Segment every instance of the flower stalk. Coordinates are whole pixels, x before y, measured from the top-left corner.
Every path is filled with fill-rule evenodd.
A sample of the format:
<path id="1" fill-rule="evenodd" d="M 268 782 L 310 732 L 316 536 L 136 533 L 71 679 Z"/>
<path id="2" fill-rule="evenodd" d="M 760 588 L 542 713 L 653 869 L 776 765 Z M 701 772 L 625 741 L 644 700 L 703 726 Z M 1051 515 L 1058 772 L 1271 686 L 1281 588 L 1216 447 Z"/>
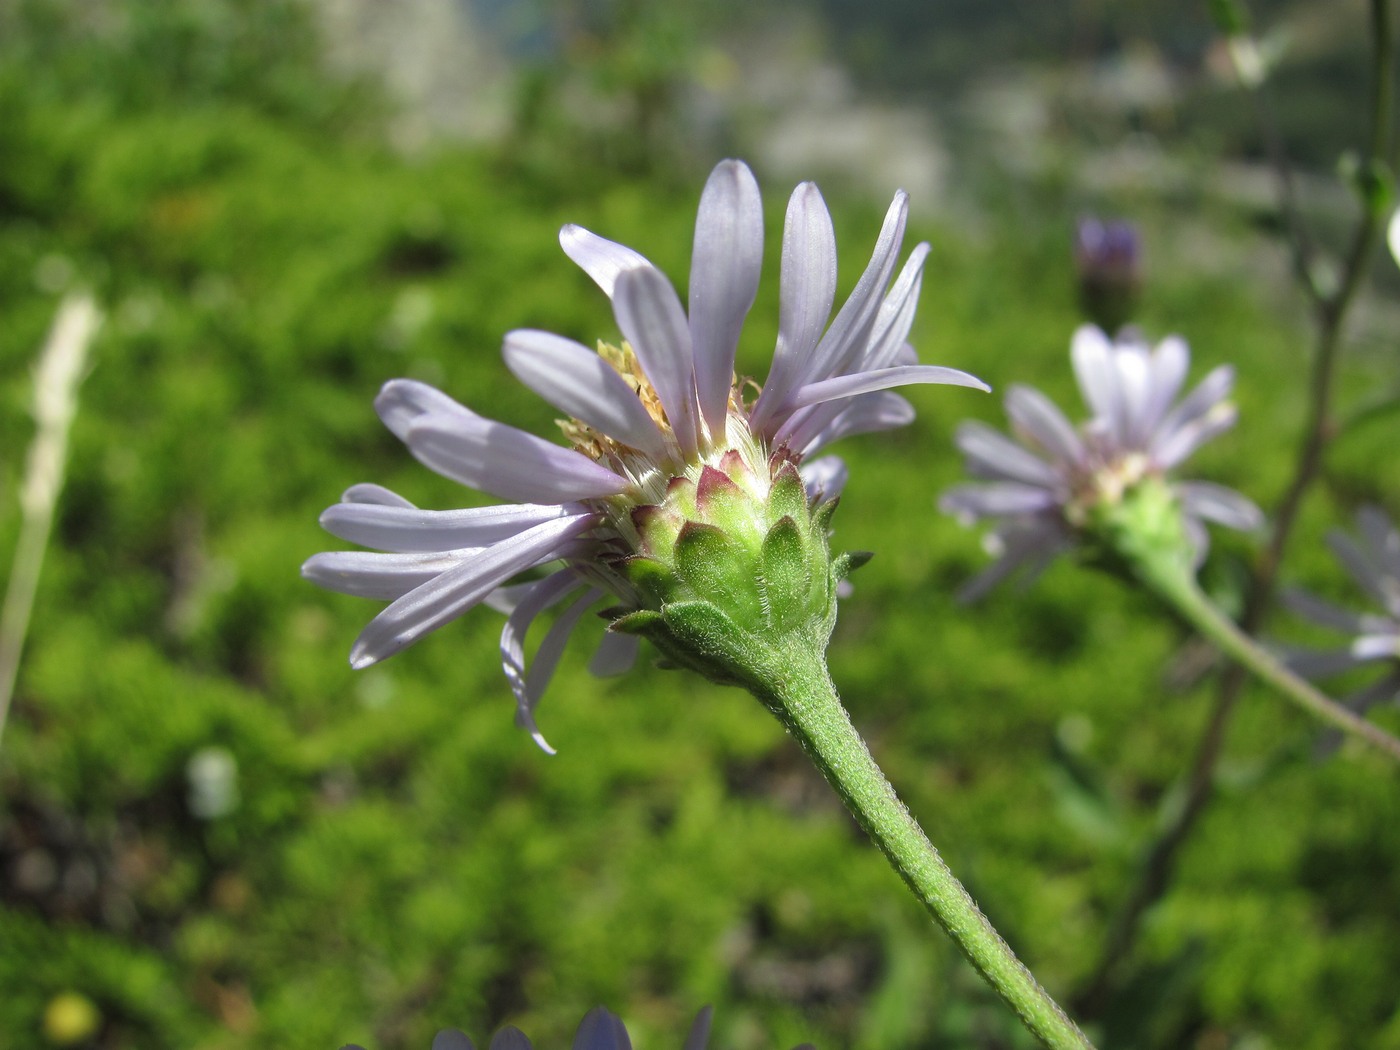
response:
<path id="1" fill-rule="evenodd" d="M 1332 700 L 1284 665 L 1214 605 L 1198 585 L 1187 545 L 1171 536 L 1170 522 L 1178 519 L 1171 513 L 1170 494 L 1161 486 L 1141 486 L 1132 498 L 1119 503 L 1111 519 L 1100 527 L 1127 571 L 1235 663 L 1315 717 L 1372 745 L 1390 758 L 1400 763 L 1400 741 L 1378 726 Z"/>
<path id="2" fill-rule="evenodd" d="M 823 641 L 815 646 L 796 644 L 771 654 L 772 662 L 763 684 L 750 683 L 750 689 L 787 727 L 906 884 L 981 975 L 1046 1048 L 1083 1050 L 1093 1045 L 1023 965 L 974 902 L 899 798 L 871 755 L 841 703 L 825 665 Z"/>

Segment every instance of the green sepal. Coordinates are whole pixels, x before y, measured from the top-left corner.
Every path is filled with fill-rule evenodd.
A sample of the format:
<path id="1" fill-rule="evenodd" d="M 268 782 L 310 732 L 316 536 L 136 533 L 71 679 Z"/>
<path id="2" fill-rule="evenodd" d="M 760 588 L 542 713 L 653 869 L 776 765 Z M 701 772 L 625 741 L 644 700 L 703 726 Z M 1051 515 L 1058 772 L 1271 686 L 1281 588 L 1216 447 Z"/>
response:
<path id="1" fill-rule="evenodd" d="M 670 603 L 662 611 L 667 639 L 657 645 L 667 657 L 702 674 L 718 684 L 744 684 L 762 675 L 764 646 L 757 638 L 741 629 L 721 609 L 706 600 Z"/>
<path id="2" fill-rule="evenodd" d="M 654 558 L 642 556 L 634 556 L 622 560 L 617 566 L 619 571 L 637 591 L 647 606 L 657 607 L 669 597 L 674 587 L 673 573 L 663 564 Z"/>
<path id="3" fill-rule="evenodd" d="M 835 580 L 844 580 L 871 560 L 874 556 L 873 552 L 863 551 L 854 551 L 841 553 L 832 561 L 832 570 Z"/>
<path id="4" fill-rule="evenodd" d="M 608 629 L 615 632 L 646 637 L 652 637 L 656 630 L 664 628 L 663 617 L 661 613 L 651 610 L 643 609 L 625 613 L 612 620 Z"/>
<path id="5" fill-rule="evenodd" d="M 767 509 L 768 521 L 773 524 L 785 517 L 798 521 L 808 520 L 809 516 L 806 492 L 798 470 L 791 462 L 785 462 L 773 479 L 768 496 Z"/>
<path id="6" fill-rule="evenodd" d="M 830 532 L 830 523 L 840 502 L 840 497 L 835 497 L 819 505 L 812 513 L 813 531 Z"/>
<path id="7" fill-rule="evenodd" d="M 798 624 L 808 615 L 812 576 L 803 532 L 792 517 L 785 515 L 776 522 L 763 539 L 761 556 L 761 582 L 770 619 L 774 627 L 782 630 Z"/>
<path id="8" fill-rule="evenodd" d="M 683 526 L 675 545 L 675 573 L 695 596 L 722 604 L 745 622 L 754 622 L 761 612 L 755 585 L 755 567 L 753 555 L 733 536 L 717 527 L 691 521 Z"/>

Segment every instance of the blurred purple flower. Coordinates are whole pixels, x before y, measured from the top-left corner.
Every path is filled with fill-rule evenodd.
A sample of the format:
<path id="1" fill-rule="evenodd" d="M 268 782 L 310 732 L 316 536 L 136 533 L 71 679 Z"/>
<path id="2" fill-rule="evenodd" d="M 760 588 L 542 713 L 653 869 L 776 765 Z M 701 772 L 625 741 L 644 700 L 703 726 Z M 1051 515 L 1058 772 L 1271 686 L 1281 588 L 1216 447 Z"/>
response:
<path id="1" fill-rule="evenodd" d="M 548 751 L 532 715 L 572 629 L 586 609 L 603 599 L 625 611 L 641 607 L 641 596 L 616 566 L 638 551 L 637 509 L 662 504 L 677 478 L 694 485 L 707 468 L 717 468 L 765 491 L 783 464 L 798 464 L 812 503 L 836 498 L 846 471 L 835 457 L 810 458 L 841 436 L 902 426 L 913 419 L 913 407 L 889 388 L 916 383 L 946 383 L 988 389 L 971 375 L 948 368 L 918 365 L 908 339 L 929 245 L 918 244 L 896 278 L 895 267 L 905 228 L 908 196 L 896 193 L 866 272 L 832 320 L 837 252 L 831 218 L 815 184 L 802 183 L 789 200 L 782 248 L 779 333 L 768 381 L 750 404 L 733 372 L 737 344 L 758 285 L 763 251 L 763 216 L 757 183 L 746 165 L 730 159 L 715 167 L 701 196 L 694 240 L 688 314 L 667 278 L 637 252 L 576 226 L 566 225 L 559 235 L 564 252 L 609 296 L 624 343 L 593 350 L 564 337 L 537 330 L 513 330 L 504 341 L 505 363 L 523 383 L 571 418 L 561 425 L 572 449 L 478 415 L 432 387 L 406 378 L 387 382 L 374 404 L 384 422 L 422 463 L 446 477 L 512 502 L 479 509 L 429 511 L 377 485 L 356 485 L 320 518 L 323 527 L 340 538 L 385 552 L 334 552 L 315 555 L 302 567 L 304 576 L 330 589 L 391 602 L 363 631 L 350 652 L 356 669 L 381 661 L 483 602 L 509 615 L 500 641 L 503 667 L 517 699 L 517 720 Z M 638 643 L 633 635 L 609 633 L 591 666 L 596 674 L 620 673 L 632 664 Z M 572 601 L 548 632 L 527 672 L 522 641 L 535 616 L 570 597 Z M 549 563 L 563 563 L 543 578 L 513 585 L 507 581 Z"/>
<path id="2" fill-rule="evenodd" d="M 625 1026 L 619 1017 L 602 1007 L 597 1007 L 584 1017 L 576 1033 L 571 1050 L 631 1050 L 631 1042 Z M 708 1042 L 713 1008 L 706 1006 L 697 1015 L 683 1045 L 684 1050 L 705 1050 Z M 518 1029 L 508 1026 L 495 1033 L 487 1050 L 532 1050 L 532 1042 Z M 456 1029 L 447 1029 L 438 1033 L 433 1041 L 431 1050 L 475 1050 L 475 1045 L 468 1036 Z M 363 1050 L 352 1044 L 345 1046 L 341 1050 Z M 808 1044 L 793 1050 L 812 1050 Z"/>
<path id="3" fill-rule="evenodd" d="M 1368 664 L 1382 663 L 1387 670 L 1381 678 L 1343 701 L 1359 714 L 1380 701 L 1400 700 L 1400 533 L 1381 510 L 1367 506 L 1357 514 L 1357 535 L 1353 537 L 1337 529 L 1328 534 L 1328 543 L 1336 557 L 1362 590 L 1382 608 L 1382 613 L 1360 613 L 1335 605 L 1299 588 L 1284 593 L 1283 601 L 1293 611 L 1315 623 L 1349 635 L 1352 639 L 1344 646 L 1316 651 L 1298 651 L 1290 655 L 1288 662 L 1298 673 L 1310 678 L 1324 678 Z"/>
<path id="4" fill-rule="evenodd" d="M 1096 507 L 1120 502 L 1134 486 L 1150 478 L 1166 482 L 1179 507 L 1184 528 L 1198 561 L 1209 547 L 1204 520 L 1243 530 L 1256 529 L 1264 519 L 1253 503 L 1232 490 L 1208 482 L 1166 481 L 1166 475 L 1198 448 L 1234 424 L 1237 410 L 1227 400 L 1234 381 L 1230 366 L 1217 367 L 1186 397 L 1177 402 L 1189 365 L 1189 350 L 1181 338 L 1167 337 L 1153 350 L 1134 333 L 1110 341 L 1100 329 L 1085 325 L 1073 335 L 1071 354 L 1076 379 L 1093 417 L 1076 429 L 1047 397 L 1031 387 L 1011 386 L 1005 403 L 1016 441 L 980 422 L 968 421 L 959 426 L 955 439 L 973 476 L 987 480 L 955 486 L 940 499 L 940 508 L 969 524 L 986 518 L 995 523 L 986 545 L 999 559 L 964 590 L 963 598 L 976 598 L 1023 566 L 1032 579 L 1060 553 L 1078 545 Z"/>
<path id="5" fill-rule="evenodd" d="M 1106 331 L 1113 332 L 1131 319 L 1142 282 L 1142 255 L 1140 234 L 1133 224 L 1120 220 L 1103 221 L 1091 215 L 1077 220 L 1074 242 L 1074 257 L 1078 279 L 1081 306 L 1088 318 Z"/>

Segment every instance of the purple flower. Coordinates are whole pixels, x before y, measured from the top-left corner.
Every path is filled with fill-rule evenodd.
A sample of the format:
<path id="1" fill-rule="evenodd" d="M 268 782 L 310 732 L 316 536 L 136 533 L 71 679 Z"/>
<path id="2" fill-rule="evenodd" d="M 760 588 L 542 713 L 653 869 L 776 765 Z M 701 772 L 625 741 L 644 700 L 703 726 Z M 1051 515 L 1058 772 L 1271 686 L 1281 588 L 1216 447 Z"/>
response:
<path id="1" fill-rule="evenodd" d="M 1335 530 L 1328 534 L 1328 543 L 1337 559 L 1365 593 L 1384 611 L 1377 613 L 1359 613 L 1335 605 L 1298 588 L 1284 593 L 1283 602 L 1297 613 L 1318 624 L 1352 636 L 1347 645 L 1319 651 L 1302 651 L 1292 654 L 1288 662 L 1299 673 L 1310 678 L 1324 678 L 1368 664 L 1384 664 L 1387 673 L 1344 701 L 1360 714 L 1377 702 L 1400 699 L 1400 534 L 1380 509 L 1366 506 L 1357 515 L 1357 537 Z"/>
<path id="2" fill-rule="evenodd" d="M 986 480 L 954 487 L 941 498 L 940 508 L 969 523 L 985 519 L 995 522 L 987 544 L 999 560 L 968 586 L 963 596 L 975 598 L 1023 566 L 1032 579 L 1058 554 L 1079 544 L 1093 524 L 1097 509 L 1120 503 L 1138 484 L 1154 479 L 1167 485 L 1180 512 L 1181 524 L 1198 561 L 1209 547 L 1204 520 L 1248 531 L 1262 524 L 1262 515 L 1252 503 L 1232 490 L 1208 482 L 1169 481 L 1166 476 L 1200 446 L 1235 424 L 1236 410 L 1227 400 L 1233 384 L 1233 369 L 1218 366 L 1186 397 L 1177 402 L 1189 365 L 1189 352 L 1183 340 L 1170 336 L 1152 350 L 1133 333 L 1111 342 L 1100 329 L 1085 325 L 1072 338 L 1071 357 L 1078 384 L 1093 416 L 1076 429 L 1050 400 L 1032 387 L 1011 386 L 1005 402 L 1016 441 L 980 422 L 963 422 L 955 435 L 970 474 Z"/>
<path id="3" fill-rule="evenodd" d="M 532 714 L 573 627 L 586 610 L 604 599 L 619 614 L 648 606 L 626 565 L 644 553 L 644 531 L 660 532 L 676 503 L 725 502 L 734 491 L 761 502 L 784 468 L 799 467 L 811 505 L 837 497 L 846 476 L 839 459 L 813 456 L 840 437 L 907 424 L 914 409 L 889 388 L 915 383 L 948 383 L 987 389 L 977 379 L 954 369 L 918 365 L 906 340 L 914 315 L 928 245 L 919 244 L 895 276 L 908 208 L 905 193 L 895 195 L 870 262 L 848 299 L 828 325 L 836 289 L 836 248 L 831 218 L 815 185 L 802 183 L 789 201 L 782 250 L 779 333 L 768 381 L 751 401 L 733 371 L 737 345 L 760 278 L 764 221 L 757 183 L 746 165 L 729 159 L 715 167 L 700 198 L 687 311 L 667 278 L 637 252 L 571 224 L 560 232 L 562 248 L 610 298 L 623 342 L 593 350 L 562 336 L 523 328 L 505 336 L 504 361 L 520 380 L 570 418 L 562 426 L 571 449 L 478 415 L 432 387 L 405 378 L 387 383 L 375 402 L 381 418 L 419 460 L 438 473 L 509 502 L 483 509 L 424 511 L 377 485 L 355 485 L 320 520 L 337 537 L 384 552 L 333 552 L 313 556 L 302 574 L 331 589 L 391 602 L 361 633 L 350 654 L 356 669 L 381 661 L 483 602 L 508 614 L 500 645 L 503 667 L 517 699 L 517 720 L 546 750 Z M 595 673 L 619 673 L 635 659 L 636 637 L 609 632 L 592 665 Z M 527 670 L 523 639 L 536 615 L 567 600 Z M 522 572 L 554 565 L 544 578 L 511 585 Z"/>
<path id="4" fill-rule="evenodd" d="M 1114 331 L 1129 320 L 1134 310 L 1142 279 L 1141 239 L 1135 225 L 1121 220 L 1104 221 L 1088 215 L 1076 223 L 1074 256 L 1079 283 L 1080 304 L 1088 318 L 1106 330 Z"/>
<path id="5" fill-rule="evenodd" d="M 588 1013 L 581 1022 L 572 1044 L 572 1050 L 631 1050 L 631 1042 L 625 1026 L 620 1018 L 603 1007 L 597 1007 Z M 684 1044 L 684 1050 L 705 1050 L 708 1043 L 713 1008 L 706 1006 L 696 1016 Z M 488 1050 L 532 1050 L 532 1043 L 520 1030 L 511 1026 L 506 1026 L 497 1032 L 490 1042 Z M 456 1029 L 445 1029 L 437 1034 L 432 1043 L 432 1050 L 475 1050 L 475 1045 L 468 1036 Z M 348 1045 L 341 1050 L 363 1050 L 356 1045 Z M 812 1050 L 811 1046 L 805 1045 L 793 1050 Z"/>

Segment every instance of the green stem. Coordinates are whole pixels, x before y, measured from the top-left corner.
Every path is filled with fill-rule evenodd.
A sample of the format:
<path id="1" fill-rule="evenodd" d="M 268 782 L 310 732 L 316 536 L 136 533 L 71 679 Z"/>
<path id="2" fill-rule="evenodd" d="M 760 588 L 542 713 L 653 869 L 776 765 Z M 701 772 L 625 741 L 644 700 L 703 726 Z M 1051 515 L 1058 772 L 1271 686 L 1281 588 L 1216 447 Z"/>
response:
<path id="1" fill-rule="evenodd" d="M 764 688 L 753 687 L 756 694 L 786 725 L 908 886 L 979 972 L 1045 1047 L 1084 1050 L 1092 1045 L 1019 960 L 970 897 L 893 790 L 848 717 L 832 683 L 819 649 L 798 645 L 782 653 L 780 672 L 769 676 Z"/>
<path id="2" fill-rule="evenodd" d="M 1219 610 L 1199 588 L 1192 573 L 1172 559 L 1162 558 L 1152 564 L 1139 562 L 1136 567 L 1140 578 L 1199 632 L 1243 668 L 1316 717 L 1345 732 L 1363 739 L 1396 761 L 1400 761 L 1400 740 L 1328 697 L 1283 665 Z"/>

